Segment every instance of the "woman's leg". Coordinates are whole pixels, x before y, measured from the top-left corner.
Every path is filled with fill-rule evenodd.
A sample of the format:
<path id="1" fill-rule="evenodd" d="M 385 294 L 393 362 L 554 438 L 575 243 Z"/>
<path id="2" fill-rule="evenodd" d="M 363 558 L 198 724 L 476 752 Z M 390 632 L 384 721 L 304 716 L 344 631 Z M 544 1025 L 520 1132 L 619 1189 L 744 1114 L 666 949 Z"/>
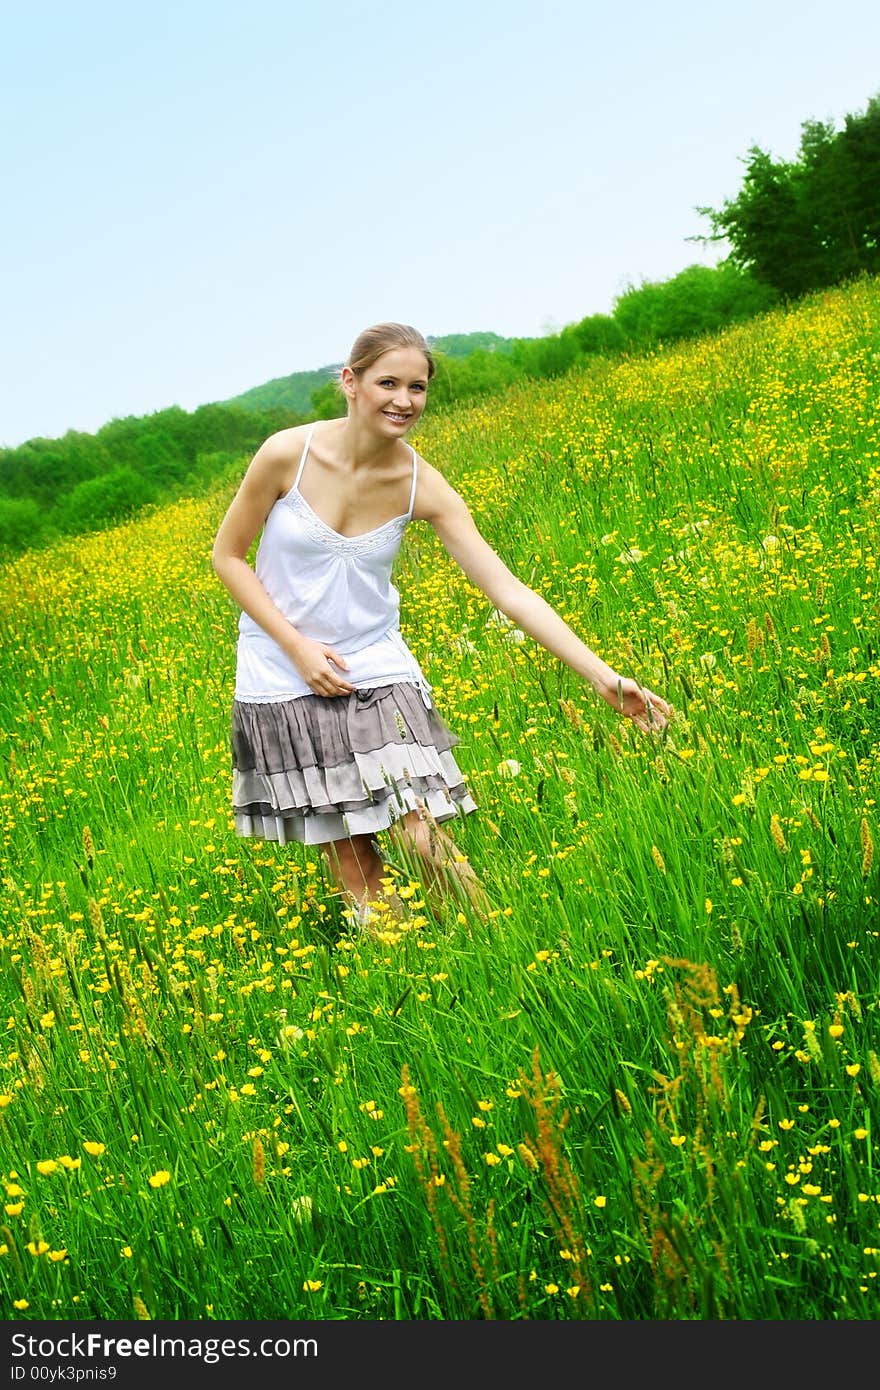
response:
<path id="1" fill-rule="evenodd" d="M 441 903 L 451 898 L 487 913 L 490 907 L 489 900 L 472 867 L 451 838 L 427 810 L 408 813 L 392 827 L 390 834 L 408 857 L 417 856 L 419 862 L 427 871 L 426 891 Z"/>
<path id="2" fill-rule="evenodd" d="M 370 914 L 370 907 L 387 902 L 391 910 L 398 915 L 403 909 L 395 893 L 386 890 L 387 868 L 374 838 L 368 834 L 360 834 L 341 840 L 329 842 L 322 847 L 332 874 L 354 909 L 359 922 L 365 926 Z"/>
<path id="3" fill-rule="evenodd" d="M 333 876 L 340 887 L 356 905 L 362 906 L 381 895 L 382 890 L 381 881 L 384 871 L 384 865 L 373 837 L 367 833 L 323 844 L 323 851 Z"/>

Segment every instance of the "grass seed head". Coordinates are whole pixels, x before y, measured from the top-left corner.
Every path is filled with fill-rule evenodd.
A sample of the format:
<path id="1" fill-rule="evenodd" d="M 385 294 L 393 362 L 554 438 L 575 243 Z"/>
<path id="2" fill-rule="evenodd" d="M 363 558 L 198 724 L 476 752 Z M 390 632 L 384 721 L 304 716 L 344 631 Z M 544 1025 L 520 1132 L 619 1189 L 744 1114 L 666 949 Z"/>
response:
<path id="1" fill-rule="evenodd" d="M 254 1183 L 258 1186 L 262 1186 L 265 1181 L 265 1153 L 263 1144 L 259 1136 L 256 1136 L 253 1141 L 252 1152 L 252 1174 Z"/>
<path id="2" fill-rule="evenodd" d="M 788 853 L 789 847 L 779 819 L 778 815 L 775 813 L 771 815 L 770 826 L 770 833 L 776 847 L 780 854 Z"/>
<path id="3" fill-rule="evenodd" d="M 860 827 L 860 835 L 862 851 L 862 862 L 861 871 L 863 876 L 867 876 L 870 872 L 873 864 L 874 850 L 874 845 L 869 824 L 867 818 L 863 816 Z"/>

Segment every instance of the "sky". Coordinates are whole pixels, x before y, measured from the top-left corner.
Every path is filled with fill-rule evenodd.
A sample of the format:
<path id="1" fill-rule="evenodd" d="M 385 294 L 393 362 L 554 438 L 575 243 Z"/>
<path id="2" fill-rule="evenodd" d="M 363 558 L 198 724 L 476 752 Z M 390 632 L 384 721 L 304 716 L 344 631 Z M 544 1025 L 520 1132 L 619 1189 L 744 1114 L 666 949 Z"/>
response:
<path id="1" fill-rule="evenodd" d="M 410 5 L 288 0 L 151 0 L 151 4 L 0 0 L 0 155 L 4 208 L 0 223 L 0 446 L 98 428 L 112 419 L 223 400 L 270 379 L 343 361 L 360 330 L 382 320 L 406 321 L 428 336 L 481 331 L 526 338 L 555 331 L 592 313 L 609 313 L 627 286 L 666 279 L 693 263 L 715 265 L 728 248 L 693 241 L 711 230 L 699 207 L 719 207 L 739 192 L 749 150 L 756 145 L 778 159 L 796 158 L 805 120 L 842 122 L 880 92 L 880 5 L 863 0 L 712 3 L 575 0 L 458 0 Z"/>

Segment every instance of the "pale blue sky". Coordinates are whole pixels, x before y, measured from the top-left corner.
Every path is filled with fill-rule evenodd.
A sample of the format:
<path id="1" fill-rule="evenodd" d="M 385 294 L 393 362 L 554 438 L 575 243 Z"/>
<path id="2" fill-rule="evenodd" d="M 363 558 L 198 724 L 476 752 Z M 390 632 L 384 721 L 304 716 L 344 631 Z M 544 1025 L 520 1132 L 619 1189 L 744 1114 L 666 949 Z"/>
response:
<path id="1" fill-rule="evenodd" d="M 274 377 L 341 361 L 361 328 L 387 318 L 412 323 L 427 335 L 484 330 L 531 337 L 610 308 L 628 284 L 668 278 L 691 262 L 714 263 L 721 252 L 687 242 L 709 229 L 695 209 L 737 195 L 749 146 L 792 158 L 807 118 L 841 122 L 880 89 L 880 6 L 866 0 L 700 3 L 449 0 L 435 5 L 157 0 L 144 4 L 4 0 L 0 57 L 0 117 L 4 211 L 0 226 L 3 275 L 0 445 L 98 427 L 112 418 L 222 399 Z"/>

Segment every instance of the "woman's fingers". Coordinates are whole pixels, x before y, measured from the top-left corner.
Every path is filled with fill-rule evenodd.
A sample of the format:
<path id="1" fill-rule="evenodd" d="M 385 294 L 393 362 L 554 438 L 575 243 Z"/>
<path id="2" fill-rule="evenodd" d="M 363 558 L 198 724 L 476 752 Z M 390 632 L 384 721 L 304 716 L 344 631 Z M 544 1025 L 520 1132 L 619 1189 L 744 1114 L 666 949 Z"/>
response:
<path id="1" fill-rule="evenodd" d="M 327 697 L 334 697 L 352 693 L 354 687 L 337 683 L 331 680 L 324 680 L 319 683 L 317 681 L 313 687 L 314 693 Z"/>
<path id="2" fill-rule="evenodd" d="M 342 660 L 333 653 L 328 647 L 324 652 L 325 668 L 321 670 L 307 682 L 314 693 L 326 697 L 332 697 L 352 693 L 355 687 L 334 672 L 331 663 L 336 660 Z"/>
<path id="3" fill-rule="evenodd" d="M 343 670 L 349 670 L 348 665 L 344 658 L 333 649 L 325 646 L 324 651 L 325 656 L 338 667 Z"/>
<path id="4" fill-rule="evenodd" d="M 672 715 L 672 707 L 661 697 L 644 688 L 641 693 L 645 710 L 633 713 L 632 718 L 637 727 L 646 732 L 653 732 L 664 727 Z"/>
<path id="5" fill-rule="evenodd" d="M 312 693 L 324 697 L 331 697 L 352 693 L 355 688 L 340 672 L 349 670 L 348 664 L 344 657 L 329 645 L 313 641 L 309 641 L 300 647 L 294 658 L 294 663 Z"/>
<path id="6" fill-rule="evenodd" d="M 355 688 L 336 673 L 331 666 L 335 666 L 343 670 L 348 670 L 349 666 L 343 657 L 332 648 L 327 646 L 322 649 L 329 668 L 323 678 L 322 693 L 328 696 L 335 696 L 352 693 Z"/>
<path id="7" fill-rule="evenodd" d="M 646 712 L 650 714 L 658 712 L 667 718 L 671 717 L 672 711 L 671 706 L 663 698 L 648 690 L 643 691 Z"/>

